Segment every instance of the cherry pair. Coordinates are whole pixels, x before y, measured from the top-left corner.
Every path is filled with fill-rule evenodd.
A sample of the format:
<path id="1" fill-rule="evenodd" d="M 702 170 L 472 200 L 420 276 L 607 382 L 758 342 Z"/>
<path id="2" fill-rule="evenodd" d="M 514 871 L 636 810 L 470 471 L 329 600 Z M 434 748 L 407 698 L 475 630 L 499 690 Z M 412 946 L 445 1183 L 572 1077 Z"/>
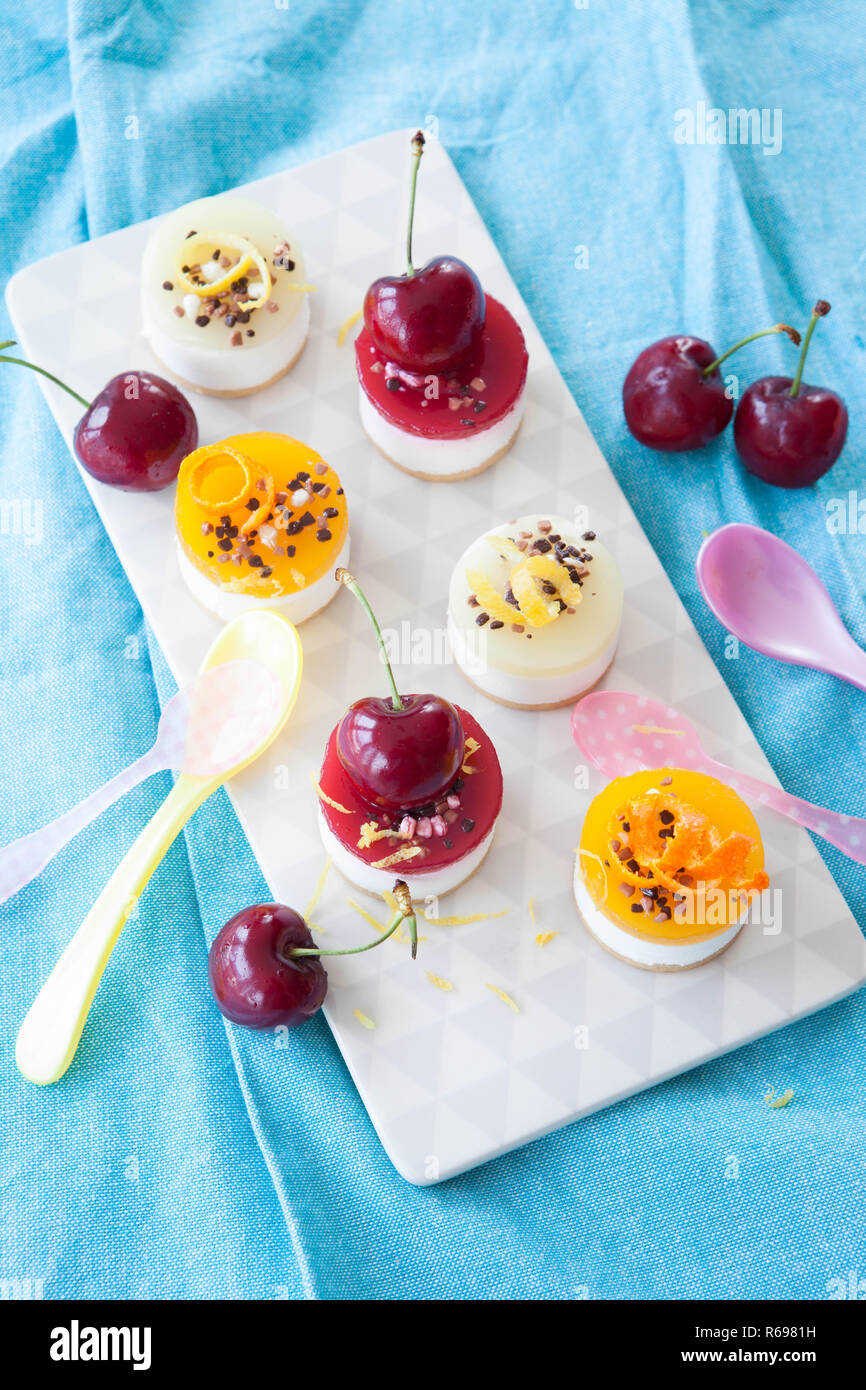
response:
<path id="1" fill-rule="evenodd" d="M 818 320 L 829 312 L 830 304 L 820 299 L 813 310 L 794 377 L 768 376 L 753 382 L 741 396 L 734 425 L 734 445 L 748 472 L 769 483 L 788 488 L 807 486 L 826 473 L 838 457 L 846 439 L 848 416 L 844 400 L 830 389 L 803 383 L 802 374 L 812 334 Z M 746 337 L 719 356 L 707 341 L 679 334 L 658 341 L 641 352 L 627 374 L 622 392 L 627 426 L 638 441 L 657 450 L 676 452 L 700 448 L 725 430 L 735 408 L 719 370 L 722 363 L 743 345 L 767 334 L 785 333 L 800 347 L 801 335 L 787 324 L 777 324 Z"/>

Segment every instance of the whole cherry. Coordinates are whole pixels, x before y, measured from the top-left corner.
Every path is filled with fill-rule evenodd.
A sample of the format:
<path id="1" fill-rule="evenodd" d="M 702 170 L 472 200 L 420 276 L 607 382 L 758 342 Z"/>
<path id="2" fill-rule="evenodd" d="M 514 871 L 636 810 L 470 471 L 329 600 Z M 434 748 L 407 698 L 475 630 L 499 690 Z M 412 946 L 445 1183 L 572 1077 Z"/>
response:
<path id="1" fill-rule="evenodd" d="M 209 982 L 220 1011 L 229 1019 L 246 1027 L 262 1029 L 278 1026 L 297 1027 L 318 1011 L 327 993 L 327 974 L 317 955 L 305 956 L 295 954 L 300 947 L 315 950 L 315 943 L 304 919 L 292 909 L 276 903 L 266 903 L 248 907 L 234 916 L 221 928 L 210 949 L 208 964 Z"/>
<path id="2" fill-rule="evenodd" d="M 458 711 L 445 698 L 432 694 L 418 694 L 402 697 L 398 692 L 379 625 L 356 579 L 344 569 L 338 569 L 335 576 L 358 598 L 374 627 L 392 692 L 391 699 L 369 696 L 354 702 L 340 721 L 336 735 L 336 750 L 339 761 L 360 797 L 372 808 L 391 811 L 410 810 L 436 801 L 455 781 L 464 758 L 465 738 Z"/>
<path id="3" fill-rule="evenodd" d="M 749 386 L 740 400 L 734 424 L 735 447 L 748 472 L 771 484 L 786 488 L 796 488 L 811 485 L 832 467 L 844 446 L 848 424 L 848 413 L 843 399 L 831 389 L 802 383 L 802 374 L 813 331 L 818 321 L 830 311 L 830 304 L 819 299 L 812 312 L 794 378 L 772 376 L 759 379 Z"/>
<path id="4" fill-rule="evenodd" d="M 0 355 L 0 360 L 28 367 L 54 382 L 81 404 L 86 411 L 75 428 L 74 447 L 82 466 L 99 481 L 126 491 L 155 491 L 167 487 L 175 480 L 183 459 L 197 447 L 198 426 L 192 407 L 176 386 L 155 374 L 133 370 L 113 377 L 91 403 L 52 373 L 24 359 Z M 0 344 L 0 353 L 15 344 L 10 341 Z"/>
<path id="5" fill-rule="evenodd" d="M 376 280 L 366 292 L 363 309 L 365 326 L 374 344 L 391 364 L 414 374 L 433 374 L 451 371 L 469 358 L 478 343 L 485 319 L 485 296 L 477 276 L 462 260 L 452 256 L 438 256 L 416 271 L 413 264 L 412 243 L 415 197 L 418 170 L 425 142 L 420 130 L 413 138 L 407 249 L 407 273 L 400 276 L 387 276 Z"/>
<path id="6" fill-rule="evenodd" d="M 362 947 L 331 950 L 317 948 L 306 921 L 292 908 L 276 903 L 257 904 L 240 911 L 220 929 L 209 951 L 208 978 L 219 1012 L 237 1024 L 258 1030 L 278 1027 L 297 1028 L 317 1013 L 327 995 L 328 977 L 321 956 L 347 956 L 374 949 L 391 937 L 405 920 L 408 928 L 412 959 L 417 954 L 417 925 L 406 883 L 399 879 L 392 889 L 396 905 L 389 928 Z"/>
<path id="7" fill-rule="evenodd" d="M 674 335 L 657 341 L 643 350 L 629 369 L 623 387 L 623 404 L 627 426 L 638 442 L 657 450 L 675 452 L 687 451 L 704 446 L 725 429 L 733 413 L 733 402 L 718 368 L 727 358 L 744 345 L 762 336 L 784 332 L 798 345 L 801 336 L 787 324 L 778 324 L 747 336 L 719 356 L 705 340 L 684 335 Z"/>

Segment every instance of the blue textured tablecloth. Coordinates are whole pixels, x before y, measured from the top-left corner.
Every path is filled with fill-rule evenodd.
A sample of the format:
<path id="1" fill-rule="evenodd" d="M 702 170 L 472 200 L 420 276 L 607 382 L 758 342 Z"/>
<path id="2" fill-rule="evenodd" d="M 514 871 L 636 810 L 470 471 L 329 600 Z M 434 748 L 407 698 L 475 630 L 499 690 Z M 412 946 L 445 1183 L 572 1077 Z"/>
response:
<path id="1" fill-rule="evenodd" d="M 78 241 L 385 130 L 434 119 L 583 411 L 776 770 L 791 791 L 845 811 L 863 811 L 864 695 L 826 677 L 776 665 L 748 652 L 726 662 L 721 631 L 697 595 L 692 564 L 702 533 L 731 518 L 761 521 L 810 556 L 829 585 L 853 634 L 865 643 L 863 538 L 828 534 L 825 503 L 862 485 L 864 345 L 862 152 L 858 146 L 866 33 L 860 1 L 588 0 L 470 6 L 328 0 L 191 1 L 180 7 L 49 0 L 27 7 L 4 0 L 0 9 L 0 274 Z M 865 1272 L 863 995 L 436 1189 L 408 1188 L 385 1158 L 323 1020 L 304 1028 L 283 1052 L 268 1038 L 226 1033 L 206 991 L 205 942 L 239 901 L 263 897 L 265 886 L 224 796 L 207 805 L 168 857 L 124 933 L 95 1005 L 102 1027 L 86 1030 L 78 1062 L 59 1086 L 41 1091 L 22 1082 L 11 1060 L 15 1028 L 53 958 L 168 785 L 159 777 L 120 804 L 1 912 L 1 1281 L 27 1280 L 46 1297 L 119 1297 L 824 1298 L 830 1281 Z M 0 841 L 27 831 L 81 797 L 146 747 L 171 680 L 36 386 L 23 372 L 0 365 L 0 500 L 43 500 L 49 536 L 39 547 L 9 511 L 0 536 Z M 623 430 L 620 379 L 641 345 L 678 328 L 723 345 L 780 317 L 801 325 L 818 295 L 834 304 L 815 336 L 807 376 L 843 391 L 852 416 L 845 455 L 818 488 L 788 496 L 743 476 L 729 436 L 703 453 L 672 459 L 643 452 Z M 676 141 L 698 103 L 782 111 L 782 150 Z M 764 339 L 735 359 L 741 379 L 791 366 L 792 349 Z M 826 859 L 862 925 L 865 872 L 829 850 Z M 771 1111 L 762 1099 L 769 1086 L 796 1092 L 790 1108 Z"/>

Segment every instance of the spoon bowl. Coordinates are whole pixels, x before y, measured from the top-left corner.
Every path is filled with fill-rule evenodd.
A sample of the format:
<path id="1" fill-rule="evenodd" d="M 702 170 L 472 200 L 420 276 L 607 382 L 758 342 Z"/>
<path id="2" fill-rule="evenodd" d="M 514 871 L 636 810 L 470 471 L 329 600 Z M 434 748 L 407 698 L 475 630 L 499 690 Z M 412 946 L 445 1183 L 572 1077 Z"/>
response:
<path id="1" fill-rule="evenodd" d="M 718 529 L 705 540 L 695 562 L 699 587 L 712 612 L 729 631 L 754 650 L 784 662 L 829 672 L 866 690 L 866 655 L 850 636 L 825 585 L 805 559 L 787 543 L 762 528 L 734 522 Z"/>
<path id="2" fill-rule="evenodd" d="M 210 701 L 193 702 L 189 724 L 196 732 L 184 766 L 169 795 L 122 860 L 61 955 L 21 1025 L 16 1044 L 16 1063 L 24 1076 L 39 1085 L 58 1081 L 72 1061 L 98 984 L 122 928 L 151 877 L 185 823 L 209 795 L 266 751 L 285 725 L 297 699 L 302 669 L 302 652 L 296 628 L 278 613 L 258 611 L 240 615 L 221 631 L 203 661 L 202 673 L 215 672 L 228 663 L 235 663 L 242 677 L 202 682 L 202 690 L 228 689 L 229 695 L 218 722 Z"/>

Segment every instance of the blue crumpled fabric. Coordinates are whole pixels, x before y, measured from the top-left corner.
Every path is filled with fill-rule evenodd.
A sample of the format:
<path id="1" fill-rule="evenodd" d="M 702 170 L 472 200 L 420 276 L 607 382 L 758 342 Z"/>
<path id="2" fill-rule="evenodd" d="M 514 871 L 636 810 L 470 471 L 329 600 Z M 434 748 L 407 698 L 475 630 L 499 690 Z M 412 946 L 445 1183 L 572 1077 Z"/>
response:
<path id="1" fill-rule="evenodd" d="M 434 120 L 589 423 L 778 775 L 791 791 L 838 809 L 863 813 L 864 695 L 826 676 L 780 666 L 747 651 L 726 661 L 722 633 L 697 594 L 692 563 L 703 532 L 731 519 L 758 521 L 796 545 L 820 570 L 856 639 L 866 644 L 866 565 L 862 536 L 828 531 L 827 504 L 863 486 L 863 204 L 857 139 L 866 26 L 858 0 L 747 0 L 733 8 L 719 0 L 571 0 L 469 7 L 348 0 L 277 0 L 270 6 L 194 0 L 179 8 L 104 0 L 0 7 L 4 62 L 0 82 L 0 274 L 67 245 L 392 128 Z M 385 1158 L 324 1021 L 317 1019 L 278 1051 L 270 1039 L 225 1029 L 206 992 L 206 942 L 237 905 L 265 897 L 265 885 L 224 795 L 205 806 L 151 883 L 103 981 L 77 1061 L 60 1085 L 41 1091 L 22 1082 L 11 1059 L 15 1029 L 45 972 L 121 854 L 169 787 L 163 776 L 136 791 L 67 849 L 35 883 L 2 909 L 0 1281 L 22 1280 L 45 1298 L 822 1298 L 862 1266 L 866 1229 L 862 995 L 437 1188 L 411 1189 Z M 36 386 L 21 370 L 0 366 L 0 499 L 16 502 L 0 534 L 0 840 L 29 831 L 88 792 L 147 746 L 172 681 Z M 781 317 L 802 326 L 819 295 L 834 305 L 815 337 L 806 378 L 834 385 L 850 404 L 851 437 L 835 470 L 815 488 L 787 495 L 744 476 L 727 437 L 701 453 L 671 458 L 642 451 L 623 429 L 620 382 L 636 351 L 662 333 L 689 330 L 722 346 Z M 782 145 L 678 143 L 674 132 L 699 105 L 782 110 Z M 792 368 L 793 349 L 765 338 L 730 364 L 741 379 Z M 832 872 L 861 924 L 866 918 L 865 870 L 823 847 Z M 41 499 L 47 521 L 43 544 L 25 522 Z M 796 1092 L 787 1110 L 767 1109 L 768 1087 Z"/>

